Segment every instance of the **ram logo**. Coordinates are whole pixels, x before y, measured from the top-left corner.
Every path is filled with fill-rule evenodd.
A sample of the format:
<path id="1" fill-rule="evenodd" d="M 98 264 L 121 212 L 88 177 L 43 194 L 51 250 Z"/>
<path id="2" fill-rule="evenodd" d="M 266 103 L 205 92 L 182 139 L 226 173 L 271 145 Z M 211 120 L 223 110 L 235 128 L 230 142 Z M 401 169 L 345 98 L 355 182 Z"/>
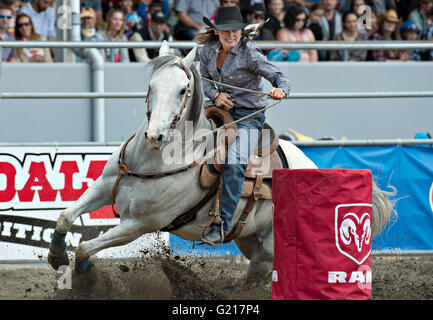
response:
<path id="1" fill-rule="evenodd" d="M 344 244 L 349 245 L 353 239 L 356 245 L 358 252 L 361 252 L 364 242 L 367 246 L 370 242 L 371 234 L 371 222 L 368 213 L 363 214 L 360 220 L 359 220 L 357 215 L 353 213 L 349 213 L 344 216 L 344 219 L 340 227 L 340 238 Z M 362 229 L 358 227 L 362 225 Z"/>
<path id="2" fill-rule="evenodd" d="M 360 265 L 369 257 L 371 250 L 371 214 L 372 208 L 371 204 L 359 203 L 361 204 L 346 204 L 337 206 L 335 211 L 335 231 L 336 245 L 339 252 Z"/>

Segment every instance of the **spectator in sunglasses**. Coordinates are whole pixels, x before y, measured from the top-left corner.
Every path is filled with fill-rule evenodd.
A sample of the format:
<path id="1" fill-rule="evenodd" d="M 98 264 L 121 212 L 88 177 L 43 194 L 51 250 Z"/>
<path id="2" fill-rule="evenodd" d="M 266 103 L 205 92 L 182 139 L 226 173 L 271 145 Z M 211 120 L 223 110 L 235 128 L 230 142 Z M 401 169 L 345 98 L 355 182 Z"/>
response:
<path id="1" fill-rule="evenodd" d="M 19 13 L 23 13 L 29 16 L 32 20 L 33 25 L 36 33 L 40 35 L 44 36 L 51 41 L 56 39 L 55 18 L 55 13 L 53 7 L 53 0 L 35 0 L 34 2 L 23 5 Z"/>
<path id="2" fill-rule="evenodd" d="M 11 9 L 12 11 L 12 19 L 10 19 L 9 28 L 9 30 L 11 34 L 15 34 L 15 30 L 16 16 L 20 9 L 22 5 L 22 1 L 20 0 L 1 0 L 1 3 L 5 5 Z"/>
<path id="3" fill-rule="evenodd" d="M 80 12 L 81 22 L 81 39 L 85 41 L 94 36 L 96 32 L 96 24 L 97 18 L 96 13 L 93 8 L 89 7 L 82 7 Z"/>
<path id="4" fill-rule="evenodd" d="M 81 13 L 83 8 L 90 9 L 92 10 L 93 14 L 95 17 L 95 22 L 93 23 L 96 29 L 98 30 L 103 28 L 104 21 L 102 4 L 101 0 L 80 0 L 80 11 Z"/>
<path id="5" fill-rule="evenodd" d="M 15 37 L 17 41 L 46 41 L 46 37 L 39 35 L 35 32 L 31 18 L 25 14 L 19 14 L 16 19 L 15 33 Z M 17 52 L 18 62 L 53 62 L 50 52 L 49 48 L 18 48 Z"/>
<path id="6" fill-rule="evenodd" d="M 15 37 L 9 32 L 9 24 L 12 17 L 12 10 L 8 7 L 0 3 L 0 41 L 14 41 Z M 16 62 L 17 52 L 15 48 L 3 48 L 2 53 L 2 62 Z"/>

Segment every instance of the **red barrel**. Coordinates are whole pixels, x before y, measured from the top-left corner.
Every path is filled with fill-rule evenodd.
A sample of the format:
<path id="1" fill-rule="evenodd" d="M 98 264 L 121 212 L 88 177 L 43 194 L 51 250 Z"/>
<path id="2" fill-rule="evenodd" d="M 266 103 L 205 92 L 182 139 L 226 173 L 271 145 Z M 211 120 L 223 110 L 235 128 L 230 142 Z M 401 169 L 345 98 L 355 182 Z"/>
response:
<path id="1" fill-rule="evenodd" d="M 278 169 L 273 171 L 274 239 L 274 263 L 272 281 L 272 299 L 299 300 L 333 299 L 344 300 L 371 299 L 371 263 L 372 183 L 371 170 L 339 169 Z"/>

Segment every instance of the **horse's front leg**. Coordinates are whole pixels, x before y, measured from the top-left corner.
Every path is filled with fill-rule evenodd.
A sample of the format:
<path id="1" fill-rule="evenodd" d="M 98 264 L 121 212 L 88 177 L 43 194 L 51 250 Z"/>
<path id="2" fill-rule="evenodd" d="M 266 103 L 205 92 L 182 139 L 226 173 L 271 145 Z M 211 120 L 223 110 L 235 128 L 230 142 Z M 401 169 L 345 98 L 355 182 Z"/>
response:
<path id="1" fill-rule="evenodd" d="M 135 240 L 144 233 L 154 231 L 156 230 L 145 228 L 142 221 L 131 218 L 120 221 L 120 224 L 110 229 L 95 239 L 81 242 L 76 250 L 75 255 L 76 259 L 75 264 L 75 270 L 76 274 L 90 273 L 91 264 L 88 259 L 93 255 L 103 249 L 127 244 Z"/>
<path id="2" fill-rule="evenodd" d="M 82 214 L 96 210 L 106 205 L 110 204 L 110 199 L 109 194 L 103 184 L 102 179 L 98 179 L 80 198 L 73 206 L 62 211 L 57 222 L 57 225 L 52 238 L 50 248 L 48 255 L 48 262 L 56 270 L 62 265 L 69 265 L 69 260 L 66 251 L 66 244 L 65 240 L 66 234 L 70 229 L 75 220 Z"/>

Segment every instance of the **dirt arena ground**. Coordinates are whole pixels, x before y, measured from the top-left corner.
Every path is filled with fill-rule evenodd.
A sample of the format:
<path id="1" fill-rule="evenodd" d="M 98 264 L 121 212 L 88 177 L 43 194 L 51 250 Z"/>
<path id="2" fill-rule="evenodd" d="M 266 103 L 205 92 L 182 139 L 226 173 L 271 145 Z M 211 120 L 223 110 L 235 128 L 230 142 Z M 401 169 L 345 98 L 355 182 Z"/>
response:
<path id="1" fill-rule="evenodd" d="M 254 286 L 248 285 L 239 280 L 244 275 L 247 268 L 247 263 L 229 257 L 214 259 L 206 257 L 176 256 L 150 257 L 140 259 L 123 261 L 96 261 L 99 272 L 99 280 L 93 289 L 89 290 L 84 289 L 60 290 L 57 283 L 62 275 L 53 270 L 45 263 L 39 263 L 31 265 L 22 265 L 0 264 L 0 299 L 68 299 L 124 299 L 197 300 L 271 300 L 271 287 L 269 282 L 263 281 Z M 426 300 L 433 299 L 433 257 L 429 256 L 417 257 L 372 257 L 373 281 L 373 300 Z"/>

